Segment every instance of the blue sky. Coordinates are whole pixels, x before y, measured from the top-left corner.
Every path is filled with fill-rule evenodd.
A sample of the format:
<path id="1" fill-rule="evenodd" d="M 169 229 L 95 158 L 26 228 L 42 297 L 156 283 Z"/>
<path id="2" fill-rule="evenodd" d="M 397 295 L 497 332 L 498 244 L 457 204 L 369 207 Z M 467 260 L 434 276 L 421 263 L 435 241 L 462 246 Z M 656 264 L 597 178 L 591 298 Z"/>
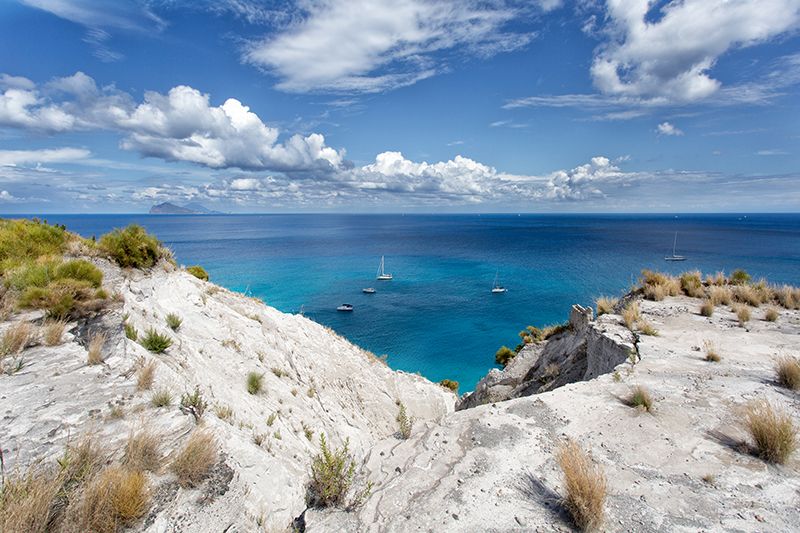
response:
<path id="1" fill-rule="evenodd" d="M 0 213 L 142 212 L 158 202 L 197 202 L 225 212 L 318 211 L 628 212 L 745 211 L 800 211 L 800 0 L 563 0 L 302 0 L 295 2 L 256 0 L 106 0 L 4 0 L 0 2 Z"/>

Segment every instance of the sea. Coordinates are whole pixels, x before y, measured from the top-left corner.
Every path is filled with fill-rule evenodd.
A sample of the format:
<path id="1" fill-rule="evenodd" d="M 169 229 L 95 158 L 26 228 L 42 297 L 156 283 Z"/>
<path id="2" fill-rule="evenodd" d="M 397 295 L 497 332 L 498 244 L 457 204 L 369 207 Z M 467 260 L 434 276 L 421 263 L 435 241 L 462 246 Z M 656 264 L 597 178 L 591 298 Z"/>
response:
<path id="1" fill-rule="evenodd" d="M 181 265 L 202 264 L 216 284 L 259 298 L 283 312 L 304 314 L 376 354 L 385 355 L 392 368 L 420 374 L 436 382 L 445 378 L 459 381 L 462 391 L 470 391 L 494 364 L 494 354 L 501 345 L 514 346 L 519 342 L 518 332 L 528 325 L 544 326 L 566 321 L 572 303 L 591 305 L 599 295 L 619 295 L 635 285 L 643 268 L 676 273 L 697 268 L 710 273 L 744 268 L 755 278 L 763 277 L 774 283 L 800 284 L 800 214 L 557 215 L 519 214 L 401 215 L 298 214 L 210 215 L 114 215 L 43 215 L 50 223 L 61 223 L 86 238 L 132 223 L 140 224 L 168 245 Z M 382 256 L 392 281 L 376 281 L 376 274 Z M 665 262 L 664 257 L 671 254 L 677 234 L 677 254 L 687 256 L 684 262 Z M 494 295 L 491 290 L 496 277 L 508 292 Z M 336 312 L 343 302 L 354 305 L 353 313 Z M 321 344 L 318 357 L 332 357 Z M 364 287 L 375 287 L 376 294 L 362 294 Z"/>

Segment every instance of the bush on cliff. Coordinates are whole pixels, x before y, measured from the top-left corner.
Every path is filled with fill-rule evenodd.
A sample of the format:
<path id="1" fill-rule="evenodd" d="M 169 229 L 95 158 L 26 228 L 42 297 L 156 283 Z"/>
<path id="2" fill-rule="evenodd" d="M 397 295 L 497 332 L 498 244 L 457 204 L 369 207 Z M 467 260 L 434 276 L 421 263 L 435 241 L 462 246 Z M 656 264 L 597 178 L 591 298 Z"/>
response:
<path id="1" fill-rule="evenodd" d="M 356 462 L 349 450 L 349 441 L 345 440 L 344 445 L 340 448 L 331 450 L 328 446 L 325 436 L 320 434 L 320 452 L 312 459 L 310 480 L 307 493 L 307 502 L 309 506 L 326 507 L 342 507 L 348 509 L 352 509 L 360 505 L 371 491 L 372 484 L 368 482 L 364 488 L 348 500 L 355 478 Z"/>
<path id="2" fill-rule="evenodd" d="M 152 267 L 164 254 L 161 244 L 156 237 L 150 235 L 139 225 L 133 224 L 123 229 L 115 229 L 111 232 L 102 236 L 99 242 L 100 248 L 104 251 L 121 267 L 144 268 Z"/>
<path id="3" fill-rule="evenodd" d="M 193 265 L 186 268 L 187 272 L 197 278 L 204 281 L 209 281 L 209 276 L 206 270 L 201 266 L 197 265 Z"/>
<path id="4" fill-rule="evenodd" d="M 458 395 L 459 383 L 460 382 L 452 380 L 448 379 L 443 379 L 438 383 L 442 386 L 448 389 L 449 389 Z"/>
<path id="5" fill-rule="evenodd" d="M 495 353 L 495 359 L 496 363 L 503 366 L 503 367 L 507 366 L 510 361 L 516 356 L 516 353 L 505 346 L 503 346 Z"/>

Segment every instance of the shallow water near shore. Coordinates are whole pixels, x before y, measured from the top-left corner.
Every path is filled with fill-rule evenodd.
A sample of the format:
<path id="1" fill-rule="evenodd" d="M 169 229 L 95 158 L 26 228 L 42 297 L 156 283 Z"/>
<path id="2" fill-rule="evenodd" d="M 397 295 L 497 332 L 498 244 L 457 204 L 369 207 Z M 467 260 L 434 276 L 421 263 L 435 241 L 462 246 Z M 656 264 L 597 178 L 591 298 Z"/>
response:
<path id="1" fill-rule="evenodd" d="M 800 284 L 800 215 L 472 215 L 308 215 L 159 216 L 155 215 L 49 215 L 44 218 L 85 236 L 98 235 L 133 222 L 143 225 L 173 249 L 179 264 L 203 264 L 216 284 L 255 296 L 285 312 L 301 312 L 376 354 L 386 354 L 392 368 L 419 373 L 435 381 L 447 378 L 459 381 L 466 392 L 493 366 L 495 350 L 503 344 L 513 347 L 519 340 L 516 333 L 528 324 L 545 325 L 566 321 L 571 303 L 591 304 L 597 295 L 618 295 L 633 285 L 643 267 L 676 273 L 692 269 L 713 272 L 743 268 L 774 283 Z M 386 255 L 386 271 L 394 274 L 393 281 L 375 281 L 380 255 Z M 678 231 L 677 253 L 688 257 L 686 261 L 673 263 L 663 261 L 672 251 L 673 236 Z M 508 293 L 490 293 L 496 271 Z M 335 310 L 342 302 L 355 305 L 354 313 L 341 313 Z M 376 294 L 362 294 L 363 287 L 376 287 Z M 319 346 L 319 357 L 326 357 L 325 346 Z"/>

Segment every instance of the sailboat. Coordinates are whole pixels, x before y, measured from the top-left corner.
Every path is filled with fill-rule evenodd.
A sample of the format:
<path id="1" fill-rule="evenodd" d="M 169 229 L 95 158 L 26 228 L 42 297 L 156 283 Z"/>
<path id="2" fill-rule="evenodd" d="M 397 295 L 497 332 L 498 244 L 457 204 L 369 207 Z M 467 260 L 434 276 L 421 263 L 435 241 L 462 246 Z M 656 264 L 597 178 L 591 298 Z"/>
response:
<path id="1" fill-rule="evenodd" d="M 378 270 L 376 279 L 383 281 L 392 280 L 393 278 L 392 273 L 385 273 L 384 268 L 384 256 L 382 256 Z"/>
<path id="2" fill-rule="evenodd" d="M 677 232 L 675 232 L 675 235 L 673 245 L 673 252 L 671 256 L 665 256 L 665 261 L 682 261 L 686 260 L 686 257 L 681 255 L 676 255 Z"/>
<path id="3" fill-rule="evenodd" d="M 493 286 L 491 290 L 493 294 L 505 293 L 507 289 L 506 288 L 499 285 L 498 281 L 499 271 L 497 271 L 496 274 Z"/>

